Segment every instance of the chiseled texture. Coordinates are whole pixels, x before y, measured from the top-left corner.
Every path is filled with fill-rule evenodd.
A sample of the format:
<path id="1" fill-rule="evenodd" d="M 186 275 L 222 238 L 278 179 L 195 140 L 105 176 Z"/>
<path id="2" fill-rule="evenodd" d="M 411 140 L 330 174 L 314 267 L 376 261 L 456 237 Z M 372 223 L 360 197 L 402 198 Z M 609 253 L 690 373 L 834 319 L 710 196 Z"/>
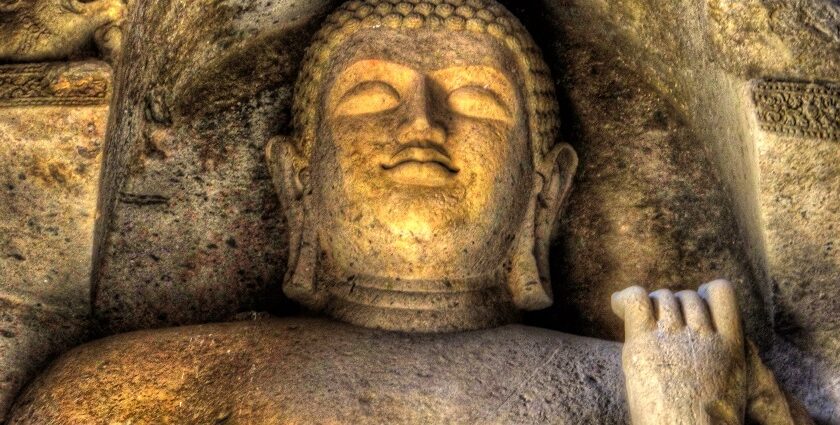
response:
<path id="1" fill-rule="evenodd" d="M 151 423 L 214 423 L 218 424 L 311 423 L 385 423 L 508 423 L 627 424 L 618 344 L 522 326 L 509 326 L 483 331 L 435 335 L 393 333 L 371 330 L 320 319 L 264 319 L 234 323 L 175 328 L 155 332 L 143 331 L 111 337 L 73 350 L 55 363 L 19 400 L 10 424 Z"/>
<path id="2" fill-rule="evenodd" d="M 89 325 L 90 274 L 93 230 L 99 171 L 110 97 L 111 69 L 105 62 L 89 61 L 70 63 L 7 65 L 0 66 L 0 424 L 16 395 L 46 361 L 85 340 Z"/>
<path id="3" fill-rule="evenodd" d="M 572 144 L 594 147 L 588 153 L 581 149 L 584 165 L 578 195 L 569 222 L 589 224 L 556 255 L 577 254 L 578 273 L 560 273 L 555 285 L 579 290 L 571 304 L 587 309 L 583 323 L 569 323 L 568 327 L 617 336 L 602 287 L 612 285 L 686 286 L 724 275 L 736 281 L 748 310 L 748 322 L 765 345 L 773 343 L 765 322 L 776 306 L 777 332 L 830 363 L 836 334 L 833 209 L 813 200 L 832 200 L 831 141 L 795 138 L 789 143 L 761 151 L 756 145 L 761 134 L 752 121 L 751 79 L 837 80 L 837 0 L 676 1 L 668 3 L 648 0 L 507 2 L 507 3 L 542 26 L 541 35 L 557 35 L 557 48 L 550 64 L 569 73 L 556 75 L 569 92 L 568 116 L 581 116 L 581 126 L 567 119 L 567 136 L 581 129 L 591 133 Z M 135 19 L 144 26 L 132 38 L 127 56 L 142 66 L 124 72 L 124 94 L 114 126 L 114 141 L 105 174 L 99 244 L 97 309 L 111 331 L 218 319 L 278 292 L 284 242 L 266 235 L 282 228 L 260 156 L 265 135 L 284 130 L 296 61 L 318 15 L 329 8 L 327 2 L 307 2 L 307 13 L 273 13 L 261 3 L 221 2 L 210 7 L 176 1 L 142 6 Z M 823 421 L 835 419 L 836 386 L 795 379 L 796 373 L 781 374 Z M 806 202 L 790 204 L 783 188 L 798 190 Z M 610 211 L 601 222 L 586 206 L 590 203 Z M 616 260 L 584 248 L 613 247 Z M 800 144 L 828 154 L 800 152 Z M 271 16 L 296 17 L 273 24 Z M 171 46 L 164 50 L 147 49 L 149 44 Z M 802 174 L 788 175 L 790 162 Z M 803 356 L 774 364 L 796 364 Z M 302 2 L 278 2 L 280 9 Z M 565 57 L 560 42 L 571 48 Z M 285 111 L 273 122 L 276 108 Z"/>
<path id="4" fill-rule="evenodd" d="M 103 62 L 82 62 L 68 65 L 61 64 L 40 67 L 17 65 L 0 67 L 0 169 L 0 292 L 23 296 L 66 311 L 89 313 L 89 285 L 91 248 L 99 173 L 107 121 L 111 70 Z M 43 90 L 39 87 L 56 88 Z M 15 92 L 14 96 L 3 96 Z"/>
<path id="5" fill-rule="evenodd" d="M 663 288 L 678 290 L 696 287 L 705 282 L 724 277 L 736 285 L 748 332 L 753 338 L 769 344 L 771 330 L 759 280 L 748 259 L 746 245 L 739 231 L 733 206 L 715 163 L 717 159 L 687 125 L 671 102 L 634 67 L 584 28 L 574 26 L 575 8 L 566 13 L 559 9 L 552 9 L 552 25 L 565 25 L 570 33 L 559 40 L 552 53 L 562 58 L 564 68 L 562 73 L 569 116 L 564 116 L 564 137 L 579 152 L 581 163 L 553 261 L 555 275 L 565 278 L 556 283 L 557 305 L 551 313 L 563 318 L 555 321 L 566 331 L 621 340 L 623 331 L 616 317 L 604 308 L 613 292 L 638 283 L 651 291 Z"/>
<path id="6" fill-rule="evenodd" d="M 619 0 L 606 2 L 585 0 L 545 0 L 546 17 L 533 20 L 546 26 L 545 35 L 554 35 L 569 97 L 569 115 L 580 121 L 562 117 L 572 144 L 580 151 L 582 167 L 569 213 L 569 239 L 563 241 L 564 267 L 570 271 L 568 294 L 590 332 L 614 331 L 613 320 L 588 291 L 618 283 L 603 276 L 659 275 L 664 283 L 672 279 L 658 270 L 686 269 L 687 273 L 720 273 L 734 279 L 743 303 L 749 290 L 762 298 L 784 350 L 776 350 L 775 367 L 780 367 L 780 381 L 806 402 L 812 414 L 825 423 L 837 423 L 840 389 L 837 385 L 838 293 L 837 163 L 837 139 L 825 131 L 808 133 L 808 126 L 823 121 L 818 128 L 837 128 L 837 101 L 800 106 L 809 99 L 805 90 L 792 90 L 783 108 L 787 135 L 765 129 L 757 118 L 763 107 L 754 103 L 754 88 L 762 81 L 794 83 L 820 90 L 837 86 L 840 77 L 840 3 L 836 0 L 727 0 L 681 1 Z M 625 261 L 644 248 L 657 253 L 650 262 Z M 687 160 L 693 164 L 677 165 L 676 171 L 657 176 L 665 167 L 649 167 L 648 158 L 667 167 Z M 625 153 L 637 147 L 651 151 L 641 163 Z M 764 330 L 758 342 L 767 350 L 772 344 L 773 336 Z M 761 323 L 747 314 L 747 327 L 754 336 Z M 802 379 L 795 364 L 807 365 L 808 375 L 823 378 Z M 645 202 L 620 202 L 638 193 Z M 646 98 L 655 94 L 663 103 L 652 103 Z M 649 184 L 645 181 L 663 182 L 661 190 Z M 677 267 L 656 269 L 668 261 Z M 633 78 L 645 83 L 638 90 Z M 668 210 L 682 204 L 675 215 Z M 624 184 L 628 191 L 612 189 Z M 698 167 L 703 160 L 712 166 Z M 685 182 L 689 190 L 679 193 Z"/>
<path id="7" fill-rule="evenodd" d="M 555 251 L 555 290 L 570 301 L 563 304 L 565 330 L 619 338 L 618 323 L 606 307 L 608 293 L 623 286 L 657 281 L 656 286 L 682 287 L 724 276 L 739 287 L 750 332 L 765 347 L 771 341 L 766 322 L 772 311 L 773 285 L 767 277 L 757 185 L 757 157 L 750 128 L 749 80 L 768 76 L 828 80 L 837 75 L 836 56 L 822 54 L 836 44 L 836 0 L 675 2 L 668 4 L 639 0 L 609 2 L 552 0 L 532 3 L 505 2 L 535 33 L 561 86 L 568 92 L 563 131 L 583 159 L 569 215 L 570 228 L 560 250 Z M 269 5 L 227 2 L 205 9 L 175 2 L 166 7 L 151 3 L 138 7 L 136 33 L 129 41 L 129 59 L 146 64 L 125 69 L 125 113 L 119 117 L 103 191 L 103 222 L 97 236 L 100 248 L 97 311 L 111 330 L 121 330 L 218 319 L 257 303 L 265 294 L 277 294 L 285 257 L 282 226 L 260 157 L 264 135 L 287 128 L 292 83 L 302 51 L 319 20 L 336 2 L 277 2 Z M 782 335 L 832 323 L 829 285 L 804 285 L 785 278 L 778 299 L 791 314 L 782 314 Z M 180 34 L 171 48 L 188 56 L 148 49 L 147 35 L 167 44 L 171 34 Z M 811 322 L 799 323 L 784 317 L 805 317 L 796 310 L 801 305 L 824 305 Z M 270 241 L 260 234 L 278 228 L 281 236 Z M 806 296 L 810 303 L 793 303 L 798 295 Z M 832 331 L 817 332 L 829 342 Z M 280 57 L 270 46 L 282 46 Z M 121 191 L 135 196 L 118 199 Z M 226 231 L 202 232 L 204 227 Z M 232 143 L 250 138 L 251 144 Z"/>
<path id="8" fill-rule="evenodd" d="M 266 308 L 282 296 L 280 286 L 286 261 L 284 225 L 263 159 L 264 143 L 287 125 L 292 84 L 314 21 L 333 5 L 328 1 L 239 1 L 201 2 L 179 0 L 167 2 L 139 2 L 131 15 L 132 28 L 124 39 L 126 65 L 115 76 L 121 96 L 116 101 L 105 152 L 98 227 L 95 234 L 94 277 L 94 312 L 107 332 L 222 320 L 242 310 Z"/>
<path id="9" fill-rule="evenodd" d="M 0 424 L 4 420 L 15 399 L 24 387 L 41 372 L 49 360 L 86 340 L 89 323 L 85 318 L 69 316 L 64 312 L 49 309 L 43 305 L 33 304 L 17 299 L 10 299 L 0 296 Z"/>

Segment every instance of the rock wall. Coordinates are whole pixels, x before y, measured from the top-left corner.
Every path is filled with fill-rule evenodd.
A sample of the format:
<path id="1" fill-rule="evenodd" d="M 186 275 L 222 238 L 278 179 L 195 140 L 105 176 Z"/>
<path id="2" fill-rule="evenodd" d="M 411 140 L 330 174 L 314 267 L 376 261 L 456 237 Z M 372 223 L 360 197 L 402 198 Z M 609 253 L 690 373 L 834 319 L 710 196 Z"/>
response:
<path id="1" fill-rule="evenodd" d="M 622 25 L 592 2 L 545 2 L 547 13 L 535 18 L 535 26 L 549 27 L 542 39 L 554 38 L 551 48 L 560 85 L 566 95 L 563 137 L 575 146 L 582 159 L 559 246 L 554 255 L 558 317 L 562 330 L 621 340 L 623 325 L 607 307 L 611 293 L 633 285 L 642 285 L 651 290 L 697 288 L 700 284 L 723 277 L 736 284 L 748 331 L 755 339 L 770 344 L 772 334 L 764 279 L 750 261 L 748 240 L 741 230 L 736 204 L 728 189 L 728 176 L 703 135 L 697 132 L 678 105 L 672 93 L 662 91 L 650 74 L 657 62 L 638 43 L 643 35 Z"/>
<path id="2" fill-rule="evenodd" d="M 582 112 L 584 128 L 595 128 L 594 144 L 613 131 L 615 116 L 644 116 L 643 102 L 630 102 L 587 126 L 586 115 L 593 105 L 609 104 L 608 92 L 627 97 L 621 90 L 607 90 L 575 98 L 588 81 L 624 81 L 631 75 L 647 84 L 677 119 L 676 127 L 690 133 L 684 144 L 659 144 L 646 159 L 656 161 L 657 153 L 669 150 L 689 154 L 695 162 L 709 161 L 701 167 L 708 176 L 695 179 L 688 199 L 706 199 L 692 207 L 706 210 L 706 218 L 669 220 L 685 231 L 661 252 L 667 260 L 668 248 L 689 248 L 705 239 L 710 248 L 691 271 L 725 273 L 727 263 L 737 266 L 728 277 L 743 282 L 741 300 L 762 300 L 776 331 L 776 344 L 752 322 L 753 336 L 761 341 L 787 387 L 804 400 L 817 419 L 828 424 L 840 422 L 837 402 L 840 398 L 836 350 L 840 269 L 835 245 L 838 237 L 837 183 L 837 106 L 836 84 L 840 79 L 840 3 L 832 0 L 777 1 L 773 0 L 726 1 L 722 0 L 661 2 L 641 0 L 597 1 L 541 1 L 551 13 L 546 14 L 563 32 L 564 52 L 582 52 L 563 62 L 573 80 L 568 84 L 573 115 Z M 632 254 L 614 253 L 606 258 L 622 258 L 625 265 L 603 264 L 602 256 L 593 256 L 573 238 L 563 242 L 565 249 L 575 255 L 566 269 L 573 277 L 571 286 L 581 294 L 607 283 L 594 276 L 637 266 Z M 569 235 L 587 234 L 620 235 L 628 214 L 618 214 L 611 220 L 571 219 Z M 588 197 L 601 194 L 600 176 L 583 184 L 571 206 L 592 204 Z M 624 181 L 636 181 L 649 165 L 637 161 Z M 671 182 L 687 181 L 693 167 L 686 166 L 669 176 Z M 632 232 L 625 236 L 632 246 L 651 237 Z M 612 202 L 613 208 L 635 215 L 638 207 Z M 589 76 L 575 66 L 592 62 Z M 614 144 L 625 150 L 628 142 L 613 136 Z M 604 79 L 603 64 L 614 73 Z M 663 222 L 659 217 L 644 219 L 647 223 Z M 725 190 L 711 197 L 716 186 Z M 605 323 L 595 314 L 593 324 Z"/>
<path id="3" fill-rule="evenodd" d="M 222 320 L 246 310 L 283 310 L 281 284 L 285 269 L 286 245 L 283 219 L 263 159 L 265 142 L 288 125 L 292 87 L 300 60 L 317 19 L 331 9 L 330 2 L 264 2 L 224 1 L 211 4 L 173 0 L 138 5 L 130 21 L 136 24 L 125 40 L 127 65 L 117 76 L 119 95 L 105 152 L 94 270 L 94 307 L 99 323 L 109 332 Z"/>

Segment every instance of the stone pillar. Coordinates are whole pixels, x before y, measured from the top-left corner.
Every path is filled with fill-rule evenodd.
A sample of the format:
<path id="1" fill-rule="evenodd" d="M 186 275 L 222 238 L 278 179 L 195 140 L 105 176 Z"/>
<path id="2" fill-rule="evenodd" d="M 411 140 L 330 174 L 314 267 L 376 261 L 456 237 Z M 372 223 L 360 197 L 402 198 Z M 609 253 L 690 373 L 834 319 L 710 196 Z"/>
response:
<path id="1" fill-rule="evenodd" d="M 102 61 L 68 63 L 0 65 L 0 209 L 0 422 L 18 392 L 47 360 L 84 340 L 87 333 L 90 308 L 90 272 L 93 231 L 101 156 L 111 92 L 111 68 Z"/>
<path id="2" fill-rule="evenodd" d="M 793 81 L 765 80 L 754 82 L 753 97 L 757 111 L 755 120 L 760 176 L 759 197 L 765 230 L 768 269 L 775 288 L 777 329 L 785 338 L 784 354 L 775 359 L 783 371 L 779 378 L 797 389 L 798 395 L 821 410 L 820 417 L 834 422 L 840 420 L 840 305 L 840 84 Z M 789 365 L 792 359 L 808 366 L 791 369 Z M 809 387 L 822 388 L 818 395 L 804 390 Z"/>
<path id="3" fill-rule="evenodd" d="M 840 364 L 836 354 L 840 348 L 840 85 L 782 81 L 760 81 L 755 83 L 753 93 L 757 111 L 757 125 L 763 132 L 758 139 L 759 167 L 761 176 L 759 189 L 762 215 L 766 228 L 769 270 L 777 288 L 778 326 L 789 338 L 810 351 L 818 352 Z"/>

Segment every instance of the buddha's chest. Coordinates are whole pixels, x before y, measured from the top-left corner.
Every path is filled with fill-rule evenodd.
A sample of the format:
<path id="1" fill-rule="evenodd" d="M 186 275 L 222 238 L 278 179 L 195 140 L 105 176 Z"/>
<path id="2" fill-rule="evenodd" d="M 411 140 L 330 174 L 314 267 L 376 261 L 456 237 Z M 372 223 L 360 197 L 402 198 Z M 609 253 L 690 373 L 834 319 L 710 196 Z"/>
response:
<path id="1" fill-rule="evenodd" d="M 629 424 L 622 390 L 611 383 L 605 384 L 593 376 L 573 377 L 569 375 L 555 374 L 539 377 L 526 376 L 524 381 L 511 381 L 504 378 L 515 378 L 502 370 L 495 378 L 479 377 L 466 380 L 426 376 L 389 375 L 351 381 L 342 378 L 318 382 L 308 381 L 300 386 L 286 387 L 284 395 L 269 391 L 247 400 L 243 400 L 232 407 L 234 423 L 275 423 L 432 424 L 447 423 L 470 424 Z M 402 377 L 402 382 L 383 382 Z M 510 382 L 510 386 L 502 385 L 501 381 Z"/>
<path id="2" fill-rule="evenodd" d="M 627 424 L 619 344 L 577 337 L 525 326 L 509 326 L 481 331 L 431 335 L 404 334 L 371 330 L 323 320 L 303 319 L 278 319 L 261 321 L 198 326 L 128 334 L 83 346 L 61 359 L 22 398 L 16 415 L 33 423 L 76 424 L 106 419 L 108 423 L 264 424 L 383 424 L 492 423 Z"/>
<path id="3" fill-rule="evenodd" d="M 175 397 L 190 393 L 190 399 L 176 402 L 171 399 L 165 400 L 164 406 L 136 406 L 118 416 L 136 419 L 145 424 L 144 419 L 159 420 L 164 417 L 168 423 L 223 424 L 471 424 L 563 424 L 574 425 L 593 424 L 616 425 L 629 423 L 623 392 L 615 382 L 602 381 L 603 376 L 563 374 L 541 369 L 538 376 L 511 374 L 503 369 L 493 377 L 481 374 L 472 378 L 389 372 L 368 375 L 345 371 L 328 379 L 315 379 L 304 373 L 301 379 L 275 383 L 252 377 L 247 374 L 226 377 L 224 382 L 203 381 L 214 394 L 201 395 L 202 390 L 190 390 Z"/>
<path id="4" fill-rule="evenodd" d="M 349 335 L 336 335 L 331 340 L 308 341 L 267 351 L 276 360 L 243 362 L 238 371 L 225 377 L 232 396 L 227 407 L 232 423 L 541 423 L 562 424 L 628 424 L 618 346 L 593 340 L 554 338 L 555 333 L 532 333 L 529 328 L 512 327 L 483 333 L 435 337 L 390 337 L 360 340 Z"/>

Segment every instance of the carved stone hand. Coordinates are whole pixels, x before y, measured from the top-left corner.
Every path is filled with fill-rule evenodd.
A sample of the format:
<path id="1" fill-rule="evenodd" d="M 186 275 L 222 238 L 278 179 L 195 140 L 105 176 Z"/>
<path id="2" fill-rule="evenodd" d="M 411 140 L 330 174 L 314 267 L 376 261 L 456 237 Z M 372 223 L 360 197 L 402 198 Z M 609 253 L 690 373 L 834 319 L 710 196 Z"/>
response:
<path id="1" fill-rule="evenodd" d="M 625 342 L 622 358 L 628 400 L 633 424 L 743 424 L 747 394 L 746 377 L 745 344 L 734 289 L 729 282 L 721 280 L 702 285 L 697 292 L 685 291 L 674 294 L 668 290 L 660 290 L 649 294 L 642 287 L 631 287 L 612 296 L 612 309 L 625 321 Z"/>

